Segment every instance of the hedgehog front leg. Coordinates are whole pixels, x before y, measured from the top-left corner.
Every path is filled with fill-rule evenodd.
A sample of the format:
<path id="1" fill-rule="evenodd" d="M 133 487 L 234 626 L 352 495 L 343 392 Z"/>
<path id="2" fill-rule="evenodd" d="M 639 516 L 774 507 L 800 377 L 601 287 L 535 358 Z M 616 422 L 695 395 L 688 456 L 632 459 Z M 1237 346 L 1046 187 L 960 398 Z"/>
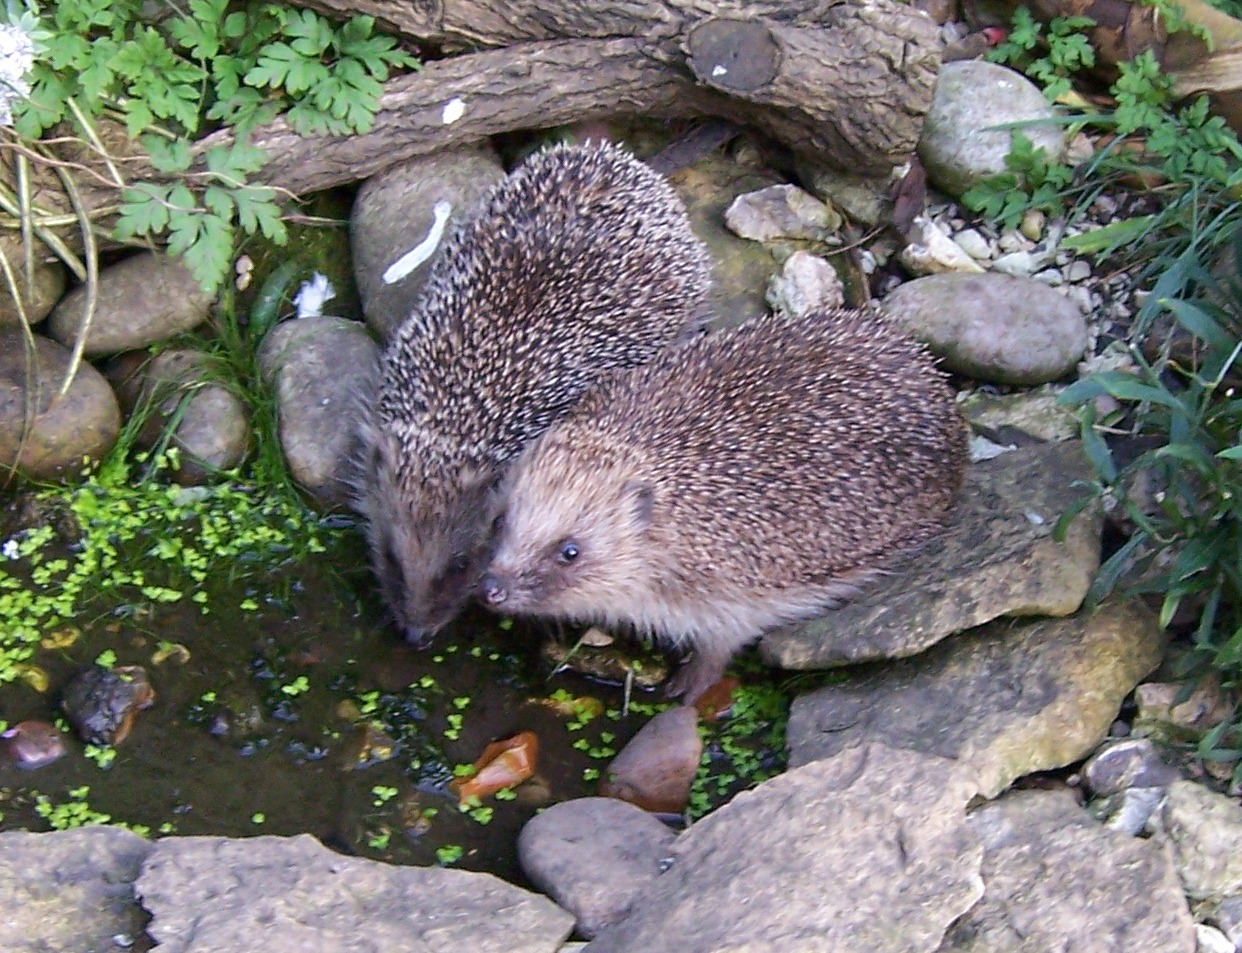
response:
<path id="1" fill-rule="evenodd" d="M 724 677 L 726 667 L 740 646 L 722 638 L 697 638 L 691 644 L 691 651 L 678 670 L 666 681 L 665 692 L 668 697 L 681 697 L 684 705 L 692 705 L 714 684 Z"/>

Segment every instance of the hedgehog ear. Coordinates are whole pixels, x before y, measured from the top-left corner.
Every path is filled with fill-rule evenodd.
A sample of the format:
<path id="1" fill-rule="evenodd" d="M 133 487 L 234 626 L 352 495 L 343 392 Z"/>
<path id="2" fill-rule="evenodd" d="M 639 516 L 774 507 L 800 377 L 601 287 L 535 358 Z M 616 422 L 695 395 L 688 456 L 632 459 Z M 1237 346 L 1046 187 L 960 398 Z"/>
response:
<path id="1" fill-rule="evenodd" d="M 639 481 L 628 481 L 623 487 L 623 497 L 629 505 L 631 514 L 637 528 L 645 529 L 650 525 L 654 506 L 654 489 L 651 484 Z"/>

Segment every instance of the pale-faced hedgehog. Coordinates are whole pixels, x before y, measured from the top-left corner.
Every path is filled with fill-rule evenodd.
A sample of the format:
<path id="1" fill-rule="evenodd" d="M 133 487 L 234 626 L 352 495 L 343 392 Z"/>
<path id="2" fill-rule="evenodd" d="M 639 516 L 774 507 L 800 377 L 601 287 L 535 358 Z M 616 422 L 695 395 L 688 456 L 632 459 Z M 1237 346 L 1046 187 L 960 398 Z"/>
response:
<path id="1" fill-rule="evenodd" d="M 663 179 L 629 154 L 610 145 L 555 147 L 533 156 L 484 196 L 480 207 L 447 241 L 433 265 L 417 306 L 395 333 L 382 356 L 376 392 L 362 424 L 358 509 L 367 518 L 374 571 L 400 630 L 412 644 L 425 644 L 469 599 L 487 558 L 488 498 L 512 458 L 572 406 L 602 373 L 645 363 L 670 342 L 701 326 L 712 274 L 709 254 L 691 232 L 683 205 Z"/>
<path id="2" fill-rule="evenodd" d="M 836 310 L 796 319 L 767 317 L 671 348 L 644 367 L 610 376 L 589 392 L 573 413 L 533 444 L 515 464 L 497 496 L 498 526 L 493 558 L 479 586 L 483 602 L 498 611 L 632 628 L 692 653 L 668 689 L 692 702 L 721 675 L 732 654 L 769 628 L 829 609 L 939 530 L 962 480 L 967 454 L 966 430 L 944 376 L 924 348 L 880 315 Z"/>

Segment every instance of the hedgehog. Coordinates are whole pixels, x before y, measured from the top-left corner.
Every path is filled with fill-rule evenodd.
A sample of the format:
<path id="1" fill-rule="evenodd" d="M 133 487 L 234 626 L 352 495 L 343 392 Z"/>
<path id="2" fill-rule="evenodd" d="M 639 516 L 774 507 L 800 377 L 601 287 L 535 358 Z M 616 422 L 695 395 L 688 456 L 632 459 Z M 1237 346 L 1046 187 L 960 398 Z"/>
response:
<path id="1" fill-rule="evenodd" d="M 366 519 L 374 573 L 399 630 L 413 644 L 423 646 L 470 601 L 487 556 L 489 497 L 514 457 L 574 405 L 600 375 L 646 362 L 671 342 L 701 331 L 711 284 L 711 260 L 705 247 L 692 233 L 684 206 L 662 177 L 617 146 L 557 146 L 535 154 L 492 189 L 440 251 L 415 306 L 385 348 L 359 432 L 359 488 L 354 505 Z"/>
<path id="2" fill-rule="evenodd" d="M 629 629 L 689 656 L 666 689 L 691 703 L 720 677 L 734 653 L 768 629 L 830 610 L 940 531 L 961 484 L 967 457 L 966 429 L 945 376 L 925 348 L 880 314 L 838 309 L 795 319 L 770 316 L 672 347 L 645 366 L 609 376 L 591 390 L 573 412 L 525 450 L 493 497 L 496 531 L 492 559 L 480 583 L 480 601 L 497 612 Z"/>

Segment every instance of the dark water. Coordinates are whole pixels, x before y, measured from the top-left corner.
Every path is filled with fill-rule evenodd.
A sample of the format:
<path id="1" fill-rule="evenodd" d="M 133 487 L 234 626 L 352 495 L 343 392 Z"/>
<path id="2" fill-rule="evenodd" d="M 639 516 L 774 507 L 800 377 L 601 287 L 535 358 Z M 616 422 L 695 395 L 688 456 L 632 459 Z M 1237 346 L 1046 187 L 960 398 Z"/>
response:
<path id="1" fill-rule="evenodd" d="M 569 673 L 550 676 L 538 650 L 546 634 L 521 624 L 506 631 L 482 611 L 468 613 L 429 650 L 413 650 L 398 640 L 385 622 L 358 531 L 348 528 L 330 533 L 329 551 L 301 564 L 272 569 L 241 583 L 210 581 L 210 615 L 185 599 L 124 619 L 103 608 L 73 622 L 83 633 L 68 649 L 41 650 L 32 661 L 47 673 L 48 690 L 42 693 L 21 682 L 0 685 L 0 715 L 10 726 L 25 719 L 60 720 L 59 693 L 74 674 L 110 648 L 118 665 L 142 665 L 157 692 L 154 706 L 140 713 L 106 769 L 87 757 L 84 744 L 68 735 L 69 755 L 35 772 L 0 763 L 0 829 L 48 829 L 34 807 L 39 794 L 56 804 L 73 801 L 72 790 L 96 812 L 160 833 L 228 835 L 311 833 L 336 850 L 414 865 L 447 862 L 521 882 L 513 845 L 520 826 L 544 805 L 596 792 L 596 774 L 664 701 L 658 693 L 635 691 L 636 708 L 623 715 L 623 690 Z M 535 731 L 541 745 L 536 777 L 516 788 L 512 801 L 485 797 L 483 812 L 462 813 L 447 786 L 456 765 L 472 763 L 488 742 L 524 730 Z M 710 742 L 703 772 L 704 804 L 718 804 L 747 783 L 718 740 Z M 583 728 L 545 703 L 557 689 L 599 699 L 606 710 Z M 770 774 L 779 768 L 779 729 L 762 722 L 743 758 Z M 168 642 L 187 650 L 165 658 Z M 235 608 L 247 599 L 258 607 L 251 612 Z"/>

